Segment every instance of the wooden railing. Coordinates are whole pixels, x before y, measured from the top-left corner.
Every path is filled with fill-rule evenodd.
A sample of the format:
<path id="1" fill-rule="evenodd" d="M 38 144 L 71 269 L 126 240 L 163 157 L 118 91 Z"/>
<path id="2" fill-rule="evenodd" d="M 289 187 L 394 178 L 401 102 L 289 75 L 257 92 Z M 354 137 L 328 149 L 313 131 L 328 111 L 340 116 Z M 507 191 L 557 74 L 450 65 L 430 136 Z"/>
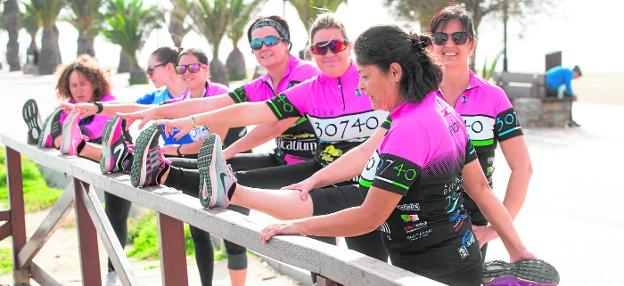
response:
<path id="1" fill-rule="evenodd" d="M 55 149 L 44 150 L 3 135 L 0 139 L 6 147 L 7 171 L 9 194 L 9 210 L 0 212 L 0 221 L 7 221 L 0 228 L 0 240 L 9 236 L 13 237 L 14 284 L 28 284 L 31 278 L 43 285 L 61 285 L 55 278 L 32 261 L 73 205 L 76 215 L 83 285 L 102 285 L 97 238 L 101 240 L 123 285 L 140 285 L 130 269 L 128 261 L 93 189 L 99 189 L 156 211 L 158 220 L 162 279 L 162 285 L 188 285 L 183 232 L 183 222 L 233 242 L 268 257 L 321 275 L 323 283 L 337 282 L 346 285 L 439 285 L 433 281 L 353 251 L 336 247 L 308 238 L 296 236 L 277 236 L 267 244 L 260 243 L 260 232 L 264 224 L 255 222 L 252 218 L 224 209 L 204 210 L 197 199 L 170 188 L 158 187 L 138 189 L 131 186 L 129 176 L 122 174 L 101 175 L 98 164 L 78 157 L 62 155 Z M 40 164 L 71 177 L 69 185 L 41 224 L 27 242 L 26 236 L 20 160 L 21 154 Z"/>

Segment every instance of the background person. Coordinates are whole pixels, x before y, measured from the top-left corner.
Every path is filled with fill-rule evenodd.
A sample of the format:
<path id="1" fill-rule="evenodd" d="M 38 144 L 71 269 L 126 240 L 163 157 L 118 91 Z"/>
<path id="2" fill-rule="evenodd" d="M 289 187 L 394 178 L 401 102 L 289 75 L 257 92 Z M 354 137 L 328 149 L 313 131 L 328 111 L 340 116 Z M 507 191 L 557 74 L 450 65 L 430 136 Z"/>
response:
<path id="1" fill-rule="evenodd" d="M 492 178 L 494 167 L 495 151 L 499 143 L 511 172 L 506 189 L 503 204 L 513 219 L 517 216 L 525 200 L 532 172 L 532 166 L 525 140 L 515 112 L 506 94 L 502 89 L 475 75 L 469 68 L 469 58 L 473 56 L 477 41 L 471 16 L 461 5 L 450 5 L 433 16 L 428 29 L 432 36 L 433 44 L 430 49 L 443 70 L 443 76 L 437 93 L 462 116 L 478 157 L 480 165 L 491 187 L 493 187 Z M 482 259 L 485 259 L 488 241 L 497 237 L 496 232 L 488 225 L 488 221 L 475 202 L 470 196 L 465 195 L 464 205 L 471 217 L 473 225 L 480 226 L 476 231 L 477 239 L 482 245 Z M 463 217 L 457 216 L 453 218 L 454 223 L 462 223 Z"/>
<path id="2" fill-rule="evenodd" d="M 546 97 L 558 97 L 558 95 L 561 91 L 563 93 L 563 97 L 572 97 L 575 101 L 577 95 L 572 88 L 572 80 L 581 77 L 582 73 L 580 67 L 577 65 L 571 69 L 559 66 L 549 69 L 546 73 Z M 581 127 L 578 123 L 572 119 L 572 112 L 570 109 L 570 120 L 568 123 L 568 127 Z"/>

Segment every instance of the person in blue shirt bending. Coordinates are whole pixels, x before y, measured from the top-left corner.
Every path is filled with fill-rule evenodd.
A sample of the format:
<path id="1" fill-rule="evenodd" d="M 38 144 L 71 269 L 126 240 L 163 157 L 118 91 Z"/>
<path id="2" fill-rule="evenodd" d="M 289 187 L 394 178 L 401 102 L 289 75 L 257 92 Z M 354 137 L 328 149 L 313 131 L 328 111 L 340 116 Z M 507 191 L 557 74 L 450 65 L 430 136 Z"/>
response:
<path id="1" fill-rule="evenodd" d="M 581 77 L 582 73 L 580 67 L 577 65 L 571 69 L 558 66 L 554 67 L 550 69 L 546 72 L 546 97 L 557 97 L 560 91 L 562 91 L 564 97 L 575 97 L 576 95 L 573 90 L 571 84 L 572 80 Z M 570 120 L 568 124 L 571 127 L 580 127 L 580 125 L 573 120 L 570 113 Z M 565 87 L 565 90 L 562 89 Z"/>

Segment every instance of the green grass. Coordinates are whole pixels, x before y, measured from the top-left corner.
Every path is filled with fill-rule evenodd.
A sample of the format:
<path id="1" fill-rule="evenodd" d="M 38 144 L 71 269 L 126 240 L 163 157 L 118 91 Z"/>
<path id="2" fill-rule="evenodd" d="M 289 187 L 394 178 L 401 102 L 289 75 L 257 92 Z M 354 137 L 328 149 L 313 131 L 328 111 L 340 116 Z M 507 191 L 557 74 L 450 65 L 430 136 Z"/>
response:
<path id="1" fill-rule="evenodd" d="M 13 267 L 12 260 L 13 260 L 11 252 L 12 251 L 8 248 L 0 247 L 0 275 L 11 271 Z"/>
<path id="2" fill-rule="evenodd" d="M 36 163 L 23 156 L 22 157 L 21 162 L 22 166 L 23 188 L 25 211 L 28 212 L 33 212 L 49 208 L 55 203 L 62 193 L 63 190 L 55 188 L 49 188 L 38 168 Z M 5 149 L 0 147 L 0 208 L 8 208 L 8 196 L 6 166 Z"/>
<path id="3" fill-rule="evenodd" d="M 129 233 L 128 234 L 128 243 L 132 245 L 128 252 L 128 256 L 140 260 L 159 259 L 159 254 L 158 232 L 156 216 L 154 212 L 150 211 L 141 216 L 136 220 L 130 220 L 128 224 Z M 184 228 L 185 248 L 186 255 L 194 255 L 194 245 L 191 236 L 189 226 L 185 224 Z M 227 254 L 216 249 L 214 257 L 215 261 L 227 258 Z"/>

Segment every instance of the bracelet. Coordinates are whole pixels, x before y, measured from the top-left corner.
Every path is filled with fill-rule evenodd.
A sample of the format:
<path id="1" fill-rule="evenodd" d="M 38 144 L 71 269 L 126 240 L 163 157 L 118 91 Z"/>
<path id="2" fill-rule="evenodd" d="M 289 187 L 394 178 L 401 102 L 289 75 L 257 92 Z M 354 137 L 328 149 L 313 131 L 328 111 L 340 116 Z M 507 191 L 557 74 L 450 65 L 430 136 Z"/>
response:
<path id="1" fill-rule="evenodd" d="M 190 117 L 192 121 L 192 129 L 196 129 L 197 127 L 197 125 L 195 117 L 192 115 Z"/>
<path id="2" fill-rule="evenodd" d="M 103 110 L 103 104 L 100 102 L 96 102 L 92 103 L 97 107 L 97 109 L 96 113 L 101 113 Z"/>
<path id="3" fill-rule="evenodd" d="M 183 153 L 182 155 L 181 150 L 182 144 L 179 144 L 176 150 L 177 151 L 177 155 L 180 157 L 183 157 Z"/>

